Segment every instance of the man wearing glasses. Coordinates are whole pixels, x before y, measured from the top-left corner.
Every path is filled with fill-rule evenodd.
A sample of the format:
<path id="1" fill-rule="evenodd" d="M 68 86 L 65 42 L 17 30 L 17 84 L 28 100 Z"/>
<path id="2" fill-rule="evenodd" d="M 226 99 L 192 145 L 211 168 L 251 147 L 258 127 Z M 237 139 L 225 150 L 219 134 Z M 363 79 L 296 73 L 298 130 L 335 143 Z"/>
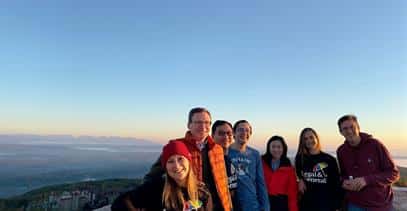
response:
<path id="1" fill-rule="evenodd" d="M 212 195 L 213 205 L 214 210 L 220 210 L 231 211 L 232 205 L 228 187 L 228 179 L 226 171 L 223 150 L 221 146 L 216 144 L 209 135 L 211 123 L 211 117 L 210 113 L 207 109 L 198 107 L 191 109 L 189 113 L 187 126 L 189 130 L 186 132 L 185 137 L 174 140 L 184 142 L 192 156 L 192 168 L 198 180 L 205 183 Z M 152 182 L 164 175 L 164 170 L 161 168 L 160 157 L 155 164 L 154 163 L 149 172 L 144 178 L 144 182 Z"/>
<path id="2" fill-rule="evenodd" d="M 239 120 L 234 124 L 233 129 L 235 142 L 230 147 L 228 151 L 228 156 L 234 166 L 236 167 L 238 184 L 236 192 L 236 196 L 238 203 L 236 210 L 249 211 L 269 211 L 269 202 L 265 184 L 261 160 L 259 152 L 253 148 L 247 146 L 252 133 L 252 128 L 248 121 L 244 120 Z"/>

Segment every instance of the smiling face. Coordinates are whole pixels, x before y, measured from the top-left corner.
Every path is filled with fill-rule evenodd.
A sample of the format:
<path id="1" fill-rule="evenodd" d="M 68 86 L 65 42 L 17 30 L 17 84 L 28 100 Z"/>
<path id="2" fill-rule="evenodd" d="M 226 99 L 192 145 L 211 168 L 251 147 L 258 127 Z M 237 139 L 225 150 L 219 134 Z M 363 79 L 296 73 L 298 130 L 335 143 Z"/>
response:
<path id="1" fill-rule="evenodd" d="M 346 141 L 348 141 L 351 146 L 357 146 L 360 142 L 360 137 L 359 135 L 360 131 L 359 126 L 357 122 L 351 119 L 350 119 L 343 121 L 340 125 L 340 133 L 345 137 Z"/>
<path id="2" fill-rule="evenodd" d="M 303 138 L 303 140 L 308 151 L 313 151 L 318 150 L 317 143 L 318 145 L 318 139 L 314 133 L 312 131 L 308 130 L 308 131 L 304 133 Z"/>
<path id="3" fill-rule="evenodd" d="M 248 142 L 252 133 L 250 124 L 245 122 L 243 122 L 238 124 L 234 132 L 234 136 L 236 143 L 238 143 L 240 145 L 246 145 Z"/>
<path id="4" fill-rule="evenodd" d="M 214 142 L 222 146 L 224 150 L 228 148 L 231 144 L 233 141 L 233 131 L 231 127 L 227 124 L 224 124 L 217 127 L 216 128 L 215 132 L 213 135 Z"/>
<path id="5" fill-rule="evenodd" d="M 189 129 L 193 137 L 198 141 L 200 141 L 204 139 L 209 135 L 211 122 L 211 118 L 209 114 L 205 112 L 199 112 L 192 115 L 191 121 L 188 125 L 188 129 Z"/>
<path id="6" fill-rule="evenodd" d="M 186 179 L 187 176 L 190 169 L 189 163 L 188 159 L 181 155 L 180 155 L 174 154 L 176 155 L 173 155 L 167 160 L 166 165 L 166 170 L 169 176 L 173 179 L 179 184 L 183 184 Z"/>
<path id="7" fill-rule="evenodd" d="M 273 159 L 279 160 L 283 154 L 283 145 L 280 141 L 277 140 L 273 141 L 272 141 L 269 146 L 271 148 L 269 149 Z"/>

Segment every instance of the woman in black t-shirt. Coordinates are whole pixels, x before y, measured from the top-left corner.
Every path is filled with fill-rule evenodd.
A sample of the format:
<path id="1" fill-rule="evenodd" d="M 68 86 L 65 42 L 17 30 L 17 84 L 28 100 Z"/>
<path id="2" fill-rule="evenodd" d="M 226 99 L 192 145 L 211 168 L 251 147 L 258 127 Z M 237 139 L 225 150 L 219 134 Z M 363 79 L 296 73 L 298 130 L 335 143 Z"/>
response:
<path id="1" fill-rule="evenodd" d="M 299 205 L 301 211 L 307 211 L 311 210 L 316 211 L 329 211 L 340 210 L 342 203 L 342 190 L 340 186 L 340 182 L 339 171 L 336 159 L 333 156 L 321 151 L 321 146 L 319 137 L 315 130 L 311 128 L 304 128 L 300 134 L 298 151 L 295 160 L 296 171 L 298 179 L 299 179 L 298 188 L 301 195 Z"/>

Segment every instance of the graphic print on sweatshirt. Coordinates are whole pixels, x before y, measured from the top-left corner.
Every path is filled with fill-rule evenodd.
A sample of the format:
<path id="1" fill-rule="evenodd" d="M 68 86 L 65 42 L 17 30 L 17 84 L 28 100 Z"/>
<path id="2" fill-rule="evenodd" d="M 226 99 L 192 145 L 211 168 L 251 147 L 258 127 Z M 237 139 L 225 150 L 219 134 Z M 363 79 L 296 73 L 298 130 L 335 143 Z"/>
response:
<path id="1" fill-rule="evenodd" d="M 327 183 L 327 179 L 328 175 L 326 171 L 328 170 L 328 164 L 325 162 L 321 162 L 314 165 L 311 171 L 305 171 L 304 173 L 304 177 L 305 181 L 312 183 L 325 184 Z"/>
<path id="2" fill-rule="evenodd" d="M 249 166 L 252 161 L 245 157 L 236 157 L 231 159 L 232 163 L 235 167 L 236 174 L 240 176 L 249 176 Z"/>
<path id="3" fill-rule="evenodd" d="M 230 166 L 229 172 L 230 170 L 230 176 L 228 178 L 228 184 L 229 190 L 233 190 L 237 188 L 237 173 L 238 173 L 236 169 L 232 163 L 228 166 Z"/>

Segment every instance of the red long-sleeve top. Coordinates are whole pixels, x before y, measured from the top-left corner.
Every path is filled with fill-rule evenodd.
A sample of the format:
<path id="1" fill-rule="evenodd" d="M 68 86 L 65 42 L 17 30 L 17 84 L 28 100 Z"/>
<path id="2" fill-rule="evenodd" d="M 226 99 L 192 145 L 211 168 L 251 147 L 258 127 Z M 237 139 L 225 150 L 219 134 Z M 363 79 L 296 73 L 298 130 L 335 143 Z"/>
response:
<path id="1" fill-rule="evenodd" d="M 283 166 L 274 171 L 272 171 L 271 167 L 263 160 L 262 160 L 264 176 L 267 189 L 269 195 L 288 195 L 288 206 L 290 211 L 298 211 L 297 198 L 298 189 L 295 171 L 294 167 L 288 166 Z"/>

